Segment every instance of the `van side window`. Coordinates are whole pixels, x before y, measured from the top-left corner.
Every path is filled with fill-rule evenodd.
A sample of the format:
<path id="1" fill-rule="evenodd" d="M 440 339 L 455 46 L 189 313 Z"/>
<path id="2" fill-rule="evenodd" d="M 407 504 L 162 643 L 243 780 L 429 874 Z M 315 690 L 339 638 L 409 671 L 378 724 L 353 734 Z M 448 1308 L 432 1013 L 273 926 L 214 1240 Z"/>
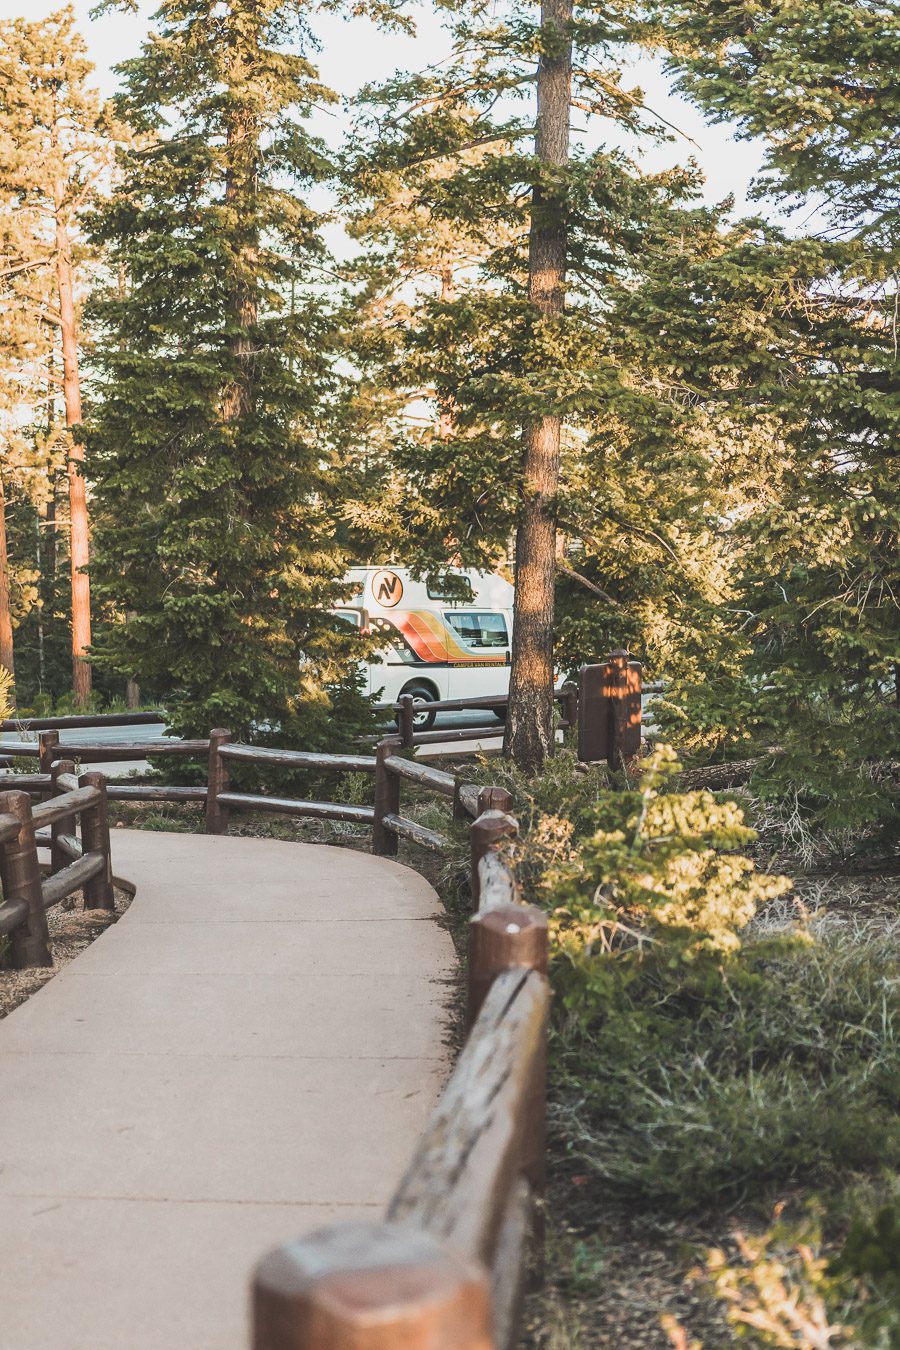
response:
<path id="1" fill-rule="evenodd" d="M 462 641 L 471 648 L 505 648 L 510 644 L 505 616 L 501 613 L 494 611 L 455 611 L 445 614 L 446 621 Z"/>

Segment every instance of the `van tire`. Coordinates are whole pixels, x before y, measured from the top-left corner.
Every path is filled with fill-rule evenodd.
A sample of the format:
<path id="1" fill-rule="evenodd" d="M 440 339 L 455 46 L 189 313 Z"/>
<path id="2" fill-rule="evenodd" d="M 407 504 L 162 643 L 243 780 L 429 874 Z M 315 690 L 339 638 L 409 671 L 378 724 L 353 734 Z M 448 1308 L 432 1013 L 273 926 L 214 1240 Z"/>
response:
<path id="1" fill-rule="evenodd" d="M 414 682 L 407 685 L 400 691 L 402 695 L 411 695 L 416 704 L 427 704 L 438 700 L 438 693 L 434 687 L 423 682 Z M 436 718 L 436 712 L 421 712 L 417 710 L 414 716 L 414 731 L 423 732 L 431 729 L 434 725 Z"/>

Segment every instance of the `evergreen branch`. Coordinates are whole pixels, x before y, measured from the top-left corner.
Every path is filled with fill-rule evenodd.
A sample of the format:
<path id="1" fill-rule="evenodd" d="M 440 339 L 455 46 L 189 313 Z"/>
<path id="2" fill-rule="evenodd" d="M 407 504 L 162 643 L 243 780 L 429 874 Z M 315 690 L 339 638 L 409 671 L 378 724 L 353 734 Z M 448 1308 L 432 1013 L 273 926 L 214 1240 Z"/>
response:
<path id="1" fill-rule="evenodd" d="M 495 89 L 498 83 L 503 91 L 515 88 L 527 83 L 537 83 L 537 73 L 531 73 L 512 79 L 504 79 L 498 82 L 490 82 L 473 81 L 467 84 L 458 85 L 418 100 L 401 111 L 396 117 L 388 118 L 381 124 L 385 127 L 395 127 L 418 111 L 431 105 L 446 103 L 472 92 L 482 92 Z M 492 102 L 496 102 L 498 94 Z"/>
<path id="2" fill-rule="evenodd" d="M 49 254 L 44 258 L 23 262 L 0 271 L 0 279 L 10 277 L 20 273 L 38 269 L 45 266 L 52 261 L 54 254 Z"/>
<path id="3" fill-rule="evenodd" d="M 640 99 L 614 82 L 606 79 L 597 72 L 590 73 L 582 69 L 575 69 L 572 73 L 589 83 L 596 82 L 605 88 L 616 97 L 631 103 L 680 135 L 699 150 L 703 149 L 696 140 L 675 124 L 667 119 Z M 577 103 L 573 106 L 582 106 Z"/>
<path id="4" fill-rule="evenodd" d="M 458 155 L 466 151 L 486 144 L 509 141 L 524 136 L 532 136 L 536 134 L 537 128 L 533 126 L 516 130 L 509 130 L 499 133 L 482 136 L 458 146 L 409 161 L 405 167 L 409 168 L 447 158 L 453 155 Z"/>
<path id="5" fill-rule="evenodd" d="M 609 603 L 615 605 L 619 603 L 605 591 L 581 573 L 557 561 L 556 567 L 558 572 L 565 576 L 577 581 L 600 598 Z"/>

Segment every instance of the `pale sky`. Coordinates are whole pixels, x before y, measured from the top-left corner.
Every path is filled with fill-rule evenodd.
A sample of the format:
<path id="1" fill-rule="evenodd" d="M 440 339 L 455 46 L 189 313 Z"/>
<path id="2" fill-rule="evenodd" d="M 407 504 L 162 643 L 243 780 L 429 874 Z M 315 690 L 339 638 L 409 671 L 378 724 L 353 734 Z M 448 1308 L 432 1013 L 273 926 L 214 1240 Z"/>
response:
<path id="1" fill-rule="evenodd" d="M 707 178 L 705 199 L 711 203 L 733 193 L 736 212 L 760 213 L 761 205 L 747 202 L 746 194 L 750 181 L 761 165 L 760 145 L 736 140 L 728 127 L 708 125 L 693 106 L 671 94 L 666 78 L 656 64 L 642 57 L 632 71 L 626 73 L 626 84 L 640 84 L 649 106 L 692 138 L 696 146 L 680 135 L 673 141 L 641 151 L 640 162 L 645 169 L 659 169 L 696 157 Z M 319 15 L 315 27 L 323 46 L 316 59 L 324 82 L 346 97 L 355 93 L 363 83 L 377 82 L 398 69 L 422 69 L 441 57 L 447 45 L 437 18 L 426 4 L 418 6 L 417 35 L 413 38 L 383 32 L 364 19 Z M 89 12 L 97 0 L 73 0 L 78 23 L 97 71 L 97 82 L 107 96 L 117 88 L 113 65 L 138 52 L 156 5 L 141 0 L 138 13 L 111 12 L 93 21 Z M 0 18 L 23 16 L 33 20 L 48 15 L 61 6 L 51 0 L 0 0 Z M 320 113 L 315 130 L 332 144 L 339 140 L 346 123 L 346 115 L 338 108 L 334 114 Z M 583 125 L 583 119 L 575 112 L 573 126 Z"/>

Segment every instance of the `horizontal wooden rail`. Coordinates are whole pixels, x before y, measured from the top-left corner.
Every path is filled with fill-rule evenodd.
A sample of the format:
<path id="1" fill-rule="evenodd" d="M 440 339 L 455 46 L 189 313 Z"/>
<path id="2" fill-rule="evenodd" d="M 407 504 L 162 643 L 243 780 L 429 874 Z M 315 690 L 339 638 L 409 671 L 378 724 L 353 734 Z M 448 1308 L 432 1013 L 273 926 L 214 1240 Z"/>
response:
<path id="1" fill-rule="evenodd" d="M 446 837 L 415 822 L 396 814 L 388 813 L 382 817 L 383 827 L 396 835 L 436 852 L 444 852 L 448 846 L 448 841 Z"/>
<path id="2" fill-rule="evenodd" d="M 457 783 L 456 776 L 423 764 L 397 756 L 388 756 L 384 761 L 385 769 L 422 787 L 452 798 L 456 794 Z"/>
<path id="3" fill-rule="evenodd" d="M 227 808 L 258 810 L 305 817 L 371 824 L 374 816 L 373 808 L 347 803 L 329 803 L 240 793 L 226 792 L 218 795 L 218 802 Z"/>
<path id="4" fill-rule="evenodd" d="M 414 740 L 415 745 L 422 745 L 445 742 L 451 743 L 459 741 L 470 740 L 498 739 L 503 737 L 505 733 L 504 727 L 478 727 L 456 728 L 415 733 Z"/>
<path id="5" fill-rule="evenodd" d="M 219 748 L 218 753 L 223 759 L 287 767 L 348 772 L 375 773 L 376 757 L 295 751 L 248 745 L 235 742 L 225 742 Z"/>
<path id="6" fill-rule="evenodd" d="M 107 799 L 126 802 L 164 802 L 177 803 L 206 802 L 207 793 L 206 786 L 183 786 L 136 784 L 110 784 L 107 789 Z"/>
<path id="7" fill-rule="evenodd" d="M 10 789 L 0 794 L 0 868 L 5 898 L 0 907 L 0 932 L 10 937 L 10 954 L 13 965 L 18 969 L 52 965 L 46 911 L 77 890 L 83 890 L 85 908 L 115 912 L 105 780 L 102 774 L 88 772 L 78 779 L 69 771 L 71 762 L 59 761 L 47 776 L 46 788 L 53 796 L 33 807 L 28 791 Z M 38 845 L 50 847 L 50 875 L 43 879 L 38 857 Z M 81 840 L 73 833 L 80 819 Z M 45 752 L 53 743 L 52 739 L 41 748 Z"/>
<path id="8" fill-rule="evenodd" d="M 33 793 L 42 793 L 48 789 L 51 781 L 49 774 L 34 774 L 0 773 L 0 790 L 18 790 Z"/>
<path id="9" fill-rule="evenodd" d="M 477 784 L 460 784 L 458 789 L 457 798 L 462 809 L 474 819 L 479 814 L 478 805 L 478 800 L 480 789 Z"/>
<path id="10" fill-rule="evenodd" d="M 106 860 L 102 852 L 90 851 L 43 881 L 42 890 L 44 908 L 48 909 L 81 888 L 93 878 L 101 875 L 105 871 Z"/>
<path id="11" fill-rule="evenodd" d="M 0 904 L 0 936 L 7 936 L 22 925 L 27 916 L 28 909 L 24 900 L 7 900 Z"/>
<path id="12" fill-rule="evenodd" d="M 157 741 L 139 742 L 124 744 L 59 744 L 52 749 L 54 758 L 76 759 L 84 763 L 117 762 L 163 756 L 191 757 L 200 758 L 209 754 L 209 740 L 189 740 L 161 739 Z"/>
<path id="13" fill-rule="evenodd" d="M 15 838 L 20 829 L 20 822 L 16 816 L 10 813 L 3 812 L 0 816 L 0 843 L 4 843 Z"/>
<path id="14" fill-rule="evenodd" d="M 32 820 L 35 828 L 52 824 L 74 814 L 79 813 L 99 803 L 101 794 L 98 788 L 93 786 L 83 786 L 41 803 L 33 807 Z"/>
<path id="15" fill-rule="evenodd" d="M 83 851 L 81 843 L 75 836 L 61 833 L 56 835 L 55 843 L 60 852 L 67 857 L 73 860 L 77 860 L 83 856 Z"/>
<path id="16" fill-rule="evenodd" d="M 524 1156 L 531 1157 L 532 1145 L 528 1135 L 536 1133 L 534 1079 L 543 1069 L 544 1036 L 549 1008 L 549 989 L 543 976 L 526 970 L 506 970 L 494 980 L 412 1162 L 387 1212 L 388 1221 L 418 1227 L 458 1250 L 492 1267 L 509 1195 Z"/>
<path id="17" fill-rule="evenodd" d="M 37 742 L 17 742 L 19 743 L 0 744 L 0 754 L 7 758 L 40 758 L 40 748 Z"/>
<path id="18" fill-rule="evenodd" d="M 81 729 L 150 724 L 165 721 L 165 714 L 162 710 L 106 714 L 84 714 L 41 717 L 12 718 L 0 721 L 0 731 L 46 730 L 57 729 Z"/>

